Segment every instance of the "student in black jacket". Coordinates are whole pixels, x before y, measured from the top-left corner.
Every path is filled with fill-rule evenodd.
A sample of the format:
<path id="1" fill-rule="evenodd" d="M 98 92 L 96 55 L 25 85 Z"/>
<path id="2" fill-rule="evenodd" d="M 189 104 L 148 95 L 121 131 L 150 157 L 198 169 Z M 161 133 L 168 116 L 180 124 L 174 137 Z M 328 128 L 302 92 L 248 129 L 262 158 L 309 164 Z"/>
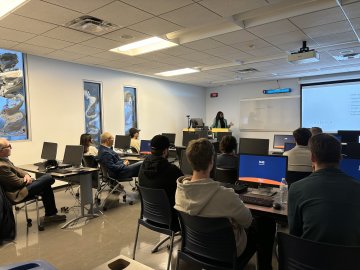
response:
<path id="1" fill-rule="evenodd" d="M 177 186 L 176 180 L 184 174 L 181 171 L 178 167 L 174 165 L 169 163 L 167 159 L 169 153 L 169 149 L 170 143 L 168 138 L 162 135 L 157 135 L 152 138 L 151 143 L 151 150 L 152 154 L 147 157 L 146 158 L 141 166 L 138 178 L 139 180 L 139 185 L 145 187 L 159 189 L 163 189 L 166 191 L 171 207 L 175 206 L 175 194 Z"/>

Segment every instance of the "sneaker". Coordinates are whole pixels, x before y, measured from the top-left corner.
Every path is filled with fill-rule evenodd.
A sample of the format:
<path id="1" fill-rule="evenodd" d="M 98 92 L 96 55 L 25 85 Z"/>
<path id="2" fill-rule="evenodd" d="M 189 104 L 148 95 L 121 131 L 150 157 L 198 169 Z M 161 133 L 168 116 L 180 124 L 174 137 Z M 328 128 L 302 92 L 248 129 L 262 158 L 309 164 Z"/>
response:
<path id="1" fill-rule="evenodd" d="M 65 221 L 66 219 L 66 215 L 60 215 L 54 214 L 56 215 L 48 216 L 44 216 L 43 218 L 43 222 L 45 223 L 56 222 Z"/>

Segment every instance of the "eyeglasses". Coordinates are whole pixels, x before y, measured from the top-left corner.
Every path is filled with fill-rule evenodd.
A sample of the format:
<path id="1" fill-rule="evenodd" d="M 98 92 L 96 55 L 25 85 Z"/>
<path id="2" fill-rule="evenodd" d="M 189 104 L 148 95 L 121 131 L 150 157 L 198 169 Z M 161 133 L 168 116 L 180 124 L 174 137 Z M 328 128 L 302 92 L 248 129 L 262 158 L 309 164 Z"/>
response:
<path id="1" fill-rule="evenodd" d="M 1 150 L 8 149 L 12 149 L 12 147 L 10 143 L 9 145 L 2 148 L 1 149 Z"/>

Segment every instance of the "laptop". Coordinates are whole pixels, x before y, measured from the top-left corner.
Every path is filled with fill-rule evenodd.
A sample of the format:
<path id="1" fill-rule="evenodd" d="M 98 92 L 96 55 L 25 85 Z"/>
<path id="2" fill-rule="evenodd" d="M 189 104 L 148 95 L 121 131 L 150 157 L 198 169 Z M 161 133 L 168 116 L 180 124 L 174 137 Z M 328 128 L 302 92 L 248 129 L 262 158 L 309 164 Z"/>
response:
<path id="1" fill-rule="evenodd" d="M 149 140 L 141 140 L 140 147 L 140 152 L 139 150 L 140 155 L 147 155 L 151 154 L 151 141 Z"/>

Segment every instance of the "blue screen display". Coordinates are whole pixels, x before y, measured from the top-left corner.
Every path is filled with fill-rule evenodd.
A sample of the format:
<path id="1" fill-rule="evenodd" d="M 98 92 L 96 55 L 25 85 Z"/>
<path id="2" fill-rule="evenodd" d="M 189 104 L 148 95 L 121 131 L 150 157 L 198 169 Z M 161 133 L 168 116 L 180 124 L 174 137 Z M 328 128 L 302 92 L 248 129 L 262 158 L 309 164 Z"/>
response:
<path id="1" fill-rule="evenodd" d="M 288 151 L 292 149 L 296 146 L 296 143 L 285 143 L 284 146 L 284 152 Z"/>
<path id="2" fill-rule="evenodd" d="M 141 140 L 140 148 L 140 152 L 151 152 L 151 147 L 150 140 Z"/>
<path id="3" fill-rule="evenodd" d="M 342 159 L 340 163 L 340 168 L 343 172 L 352 177 L 360 181 L 360 159 Z"/>
<path id="4" fill-rule="evenodd" d="M 287 156 L 267 156 L 251 155 L 241 154 L 239 160 L 239 180 L 244 181 L 266 184 L 275 185 L 279 185 L 282 179 L 282 178 L 286 178 L 287 166 Z"/>

